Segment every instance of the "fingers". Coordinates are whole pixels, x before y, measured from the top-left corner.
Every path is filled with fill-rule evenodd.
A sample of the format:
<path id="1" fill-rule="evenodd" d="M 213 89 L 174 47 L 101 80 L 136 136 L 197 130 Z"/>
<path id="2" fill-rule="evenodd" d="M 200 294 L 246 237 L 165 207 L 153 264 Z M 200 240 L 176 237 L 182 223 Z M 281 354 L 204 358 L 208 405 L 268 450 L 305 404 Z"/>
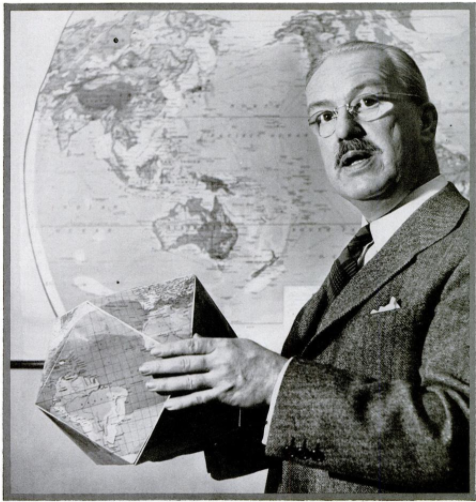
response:
<path id="1" fill-rule="evenodd" d="M 220 389 L 215 388 L 213 389 L 205 390 L 188 395 L 179 397 L 171 398 L 168 399 L 165 404 L 165 408 L 171 411 L 182 409 L 203 404 L 217 399 L 220 393 Z"/>
<path id="2" fill-rule="evenodd" d="M 204 338 L 194 335 L 194 337 L 189 339 L 168 343 L 154 347 L 151 351 L 152 355 L 160 357 L 170 357 L 184 355 L 195 355 L 211 353 L 215 348 L 217 341 L 216 339 Z"/>
<path id="3" fill-rule="evenodd" d="M 156 379 L 146 382 L 146 388 L 153 392 L 158 392 L 162 394 L 172 393 L 182 391 L 189 391 L 200 390 L 208 387 L 208 380 L 204 374 L 190 374 L 188 375 Z"/>
<path id="4" fill-rule="evenodd" d="M 186 355 L 187 356 L 174 357 L 167 359 L 161 359 L 144 363 L 139 369 L 140 373 L 145 376 L 152 375 L 180 374 L 205 372 L 208 371 L 207 361 L 204 356 Z"/>

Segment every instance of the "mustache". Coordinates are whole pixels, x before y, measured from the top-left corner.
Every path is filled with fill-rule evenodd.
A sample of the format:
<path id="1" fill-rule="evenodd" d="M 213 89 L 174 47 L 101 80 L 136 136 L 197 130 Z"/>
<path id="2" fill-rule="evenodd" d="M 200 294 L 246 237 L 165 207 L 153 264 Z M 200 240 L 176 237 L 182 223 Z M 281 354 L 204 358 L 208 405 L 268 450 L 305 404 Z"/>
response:
<path id="1" fill-rule="evenodd" d="M 362 151 L 370 153 L 377 151 L 381 151 L 378 147 L 368 140 L 358 138 L 354 138 L 354 139 L 343 141 L 339 144 L 339 148 L 336 157 L 335 166 L 338 167 L 343 156 L 348 152 L 354 150 Z"/>

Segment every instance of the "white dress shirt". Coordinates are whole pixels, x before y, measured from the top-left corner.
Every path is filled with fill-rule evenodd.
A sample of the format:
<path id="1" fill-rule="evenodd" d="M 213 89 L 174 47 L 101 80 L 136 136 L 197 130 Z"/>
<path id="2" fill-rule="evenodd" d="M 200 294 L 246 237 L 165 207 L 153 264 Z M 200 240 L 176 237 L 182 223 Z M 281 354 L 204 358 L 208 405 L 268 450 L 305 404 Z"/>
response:
<path id="1" fill-rule="evenodd" d="M 412 214 L 424 203 L 443 189 L 446 185 L 447 181 L 443 175 L 439 175 L 430 181 L 419 187 L 406 197 L 395 209 L 376 220 L 370 223 L 370 230 L 373 241 L 365 247 L 359 261 L 363 261 L 364 265 L 368 263 L 382 248 Z M 279 375 L 274 388 L 263 437 L 263 444 L 267 443 L 270 425 L 280 387 L 286 371 L 292 359 L 291 357 L 284 366 Z M 362 227 L 369 223 L 363 218 Z"/>
<path id="2" fill-rule="evenodd" d="M 370 231 L 374 242 L 370 244 L 365 251 L 364 260 L 364 264 L 368 263 L 382 248 L 403 224 L 422 204 L 442 190 L 446 186 L 447 181 L 443 175 L 440 175 L 423 185 L 419 187 L 406 197 L 402 203 L 397 208 L 374 221 L 370 223 Z M 368 223 L 364 218 L 363 225 Z"/>

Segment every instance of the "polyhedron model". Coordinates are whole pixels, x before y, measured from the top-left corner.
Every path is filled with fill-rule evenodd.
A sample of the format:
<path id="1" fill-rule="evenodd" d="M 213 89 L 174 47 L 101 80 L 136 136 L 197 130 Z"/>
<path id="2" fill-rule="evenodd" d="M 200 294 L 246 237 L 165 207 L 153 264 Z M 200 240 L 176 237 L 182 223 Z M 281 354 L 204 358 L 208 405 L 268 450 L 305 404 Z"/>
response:
<path id="1" fill-rule="evenodd" d="M 139 374 L 139 368 L 143 363 L 154 359 L 150 354 L 150 348 L 169 340 L 190 338 L 195 333 L 209 337 L 236 337 L 233 331 L 197 278 L 190 276 L 151 286 L 138 288 L 103 297 L 98 300 L 84 302 L 58 319 L 45 367 L 36 405 L 59 426 L 98 464 L 135 464 L 150 460 L 164 460 L 178 455 L 200 451 L 216 437 L 238 426 L 238 411 L 225 405 L 214 403 L 177 411 L 164 410 L 165 397 L 145 390 L 145 382 L 150 378 Z"/>

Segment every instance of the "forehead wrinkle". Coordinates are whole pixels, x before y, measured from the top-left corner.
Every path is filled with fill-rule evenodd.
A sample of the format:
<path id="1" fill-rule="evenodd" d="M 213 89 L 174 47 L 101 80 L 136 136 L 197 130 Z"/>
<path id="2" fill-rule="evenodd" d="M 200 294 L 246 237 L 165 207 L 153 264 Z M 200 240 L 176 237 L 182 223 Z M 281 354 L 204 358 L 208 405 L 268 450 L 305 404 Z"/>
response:
<path id="1" fill-rule="evenodd" d="M 344 100 L 350 101 L 362 88 L 373 87 L 378 89 L 393 90 L 396 73 L 393 63 L 388 56 L 379 52 L 364 51 L 333 56 L 323 62 L 309 81 L 306 89 L 308 97 L 309 107 L 315 107 L 315 102 L 326 101 L 333 104 L 336 100 Z M 334 104 L 340 106 L 341 102 Z"/>
<path id="2" fill-rule="evenodd" d="M 342 103 L 342 105 L 347 103 L 354 99 L 359 92 L 365 90 L 365 89 L 374 87 L 374 89 L 368 89 L 368 91 L 376 92 L 382 92 L 384 87 L 386 92 L 388 86 L 386 84 L 382 79 L 378 78 L 372 78 L 355 86 L 347 93 L 346 98 L 347 99 L 346 103 Z M 308 106 L 308 112 L 311 112 L 313 109 L 324 106 L 334 108 L 340 105 L 333 101 L 328 99 L 324 99 L 311 102 Z M 379 90 L 376 90 L 378 86 Z"/>

